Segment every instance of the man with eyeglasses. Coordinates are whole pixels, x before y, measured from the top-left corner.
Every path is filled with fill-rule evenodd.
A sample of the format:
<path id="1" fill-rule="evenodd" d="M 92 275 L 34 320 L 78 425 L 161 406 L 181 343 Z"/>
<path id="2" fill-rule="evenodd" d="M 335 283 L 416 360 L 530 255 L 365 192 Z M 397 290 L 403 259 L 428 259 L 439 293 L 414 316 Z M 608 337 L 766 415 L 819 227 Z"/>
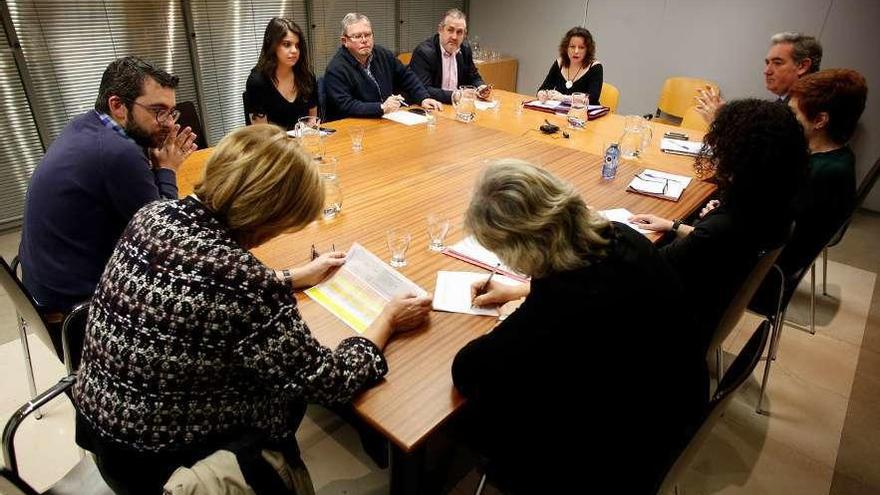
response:
<path id="1" fill-rule="evenodd" d="M 420 80 L 387 49 L 375 44 L 371 23 L 365 15 L 350 12 L 342 20 L 341 46 L 328 64 L 324 79 L 327 97 L 325 116 L 327 121 L 350 117 L 380 117 L 387 113 L 396 111 L 407 104 L 419 104 L 426 109 L 440 110 L 442 104 L 431 97 Z"/>
<path id="2" fill-rule="evenodd" d="M 19 250 L 24 284 L 36 300 L 49 325 L 56 351 L 61 357 L 60 328 L 64 316 L 75 305 L 90 298 L 119 237 L 136 211 L 148 203 L 164 198 L 177 199 L 176 170 L 185 158 L 195 150 L 195 134 L 188 128 L 181 130 L 176 122 L 180 112 L 176 109 L 175 89 L 179 79 L 137 57 L 124 57 L 111 62 L 103 73 L 95 108 L 74 118 L 51 144 L 33 174 L 27 193 L 21 242 Z"/>
<path id="3" fill-rule="evenodd" d="M 432 98 L 447 104 L 451 103 L 451 93 L 460 86 L 468 85 L 476 87 L 481 98 L 488 98 L 490 91 L 489 86 L 485 85 L 473 60 L 472 50 L 466 41 L 467 27 L 465 14 L 457 9 L 451 9 L 444 14 L 438 27 L 438 32 L 417 46 L 413 52 L 409 67 L 425 86 Z"/>

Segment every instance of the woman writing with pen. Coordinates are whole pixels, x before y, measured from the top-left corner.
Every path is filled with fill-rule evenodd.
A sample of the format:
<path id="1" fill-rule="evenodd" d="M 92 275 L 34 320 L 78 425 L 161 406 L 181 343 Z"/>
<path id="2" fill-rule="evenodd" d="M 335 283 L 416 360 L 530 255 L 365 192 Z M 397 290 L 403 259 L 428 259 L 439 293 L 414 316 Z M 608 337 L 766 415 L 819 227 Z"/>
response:
<path id="1" fill-rule="evenodd" d="M 482 245 L 496 253 L 504 264 L 531 277 L 531 284 L 513 286 L 481 279 L 472 288 L 476 305 L 494 305 L 525 297 L 521 306 L 488 334 L 469 343 L 456 356 L 452 369 L 454 385 L 469 402 L 463 427 L 471 445 L 489 458 L 494 481 L 518 493 L 561 493 L 582 483 L 581 456 L 554 455 L 579 444 L 604 454 L 591 460 L 591 483 L 610 484 L 623 493 L 649 493 L 655 486 L 685 429 L 704 407 L 708 393 L 704 355 L 694 346 L 694 328 L 689 318 L 673 309 L 683 293 L 677 278 L 646 238 L 625 225 L 608 221 L 585 203 L 573 188 L 548 172 L 521 161 L 504 159 L 489 166 L 479 180 L 466 215 L 466 226 Z M 596 406 L 582 407 L 586 395 Z"/>

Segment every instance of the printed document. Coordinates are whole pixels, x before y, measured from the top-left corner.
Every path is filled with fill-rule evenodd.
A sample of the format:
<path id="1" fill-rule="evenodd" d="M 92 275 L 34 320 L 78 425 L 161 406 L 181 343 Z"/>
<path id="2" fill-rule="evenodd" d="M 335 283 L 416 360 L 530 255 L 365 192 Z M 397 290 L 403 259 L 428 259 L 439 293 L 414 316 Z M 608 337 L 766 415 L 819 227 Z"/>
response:
<path id="1" fill-rule="evenodd" d="M 346 256 L 346 262 L 329 279 L 305 291 L 306 294 L 359 333 L 363 333 L 378 316 L 388 301 L 397 295 L 408 293 L 424 296 L 428 293 L 420 287 L 386 264 L 379 258 L 355 242 Z"/>

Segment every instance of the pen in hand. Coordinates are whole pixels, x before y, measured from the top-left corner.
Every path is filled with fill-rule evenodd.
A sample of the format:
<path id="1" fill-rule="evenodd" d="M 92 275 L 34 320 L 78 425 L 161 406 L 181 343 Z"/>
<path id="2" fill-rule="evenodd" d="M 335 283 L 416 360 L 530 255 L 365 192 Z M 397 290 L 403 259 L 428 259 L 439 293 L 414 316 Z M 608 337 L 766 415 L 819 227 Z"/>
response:
<path id="1" fill-rule="evenodd" d="M 474 302 L 477 297 L 486 293 L 488 289 L 489 285 L 499 266 L 500 265 L 496 265 L 492 270 L 491 274 L 482 285 L 476 292 L 472 300 L 472 307 L 476 307 L 475 306 Z"/>
<path id="2" fill-rule="evenodd" d="M 400 103 L 403 107 L 409 106 L 406 102 L 403 96 L 399 95 L 392 95 L 392 97 L 396 98 Z"/>

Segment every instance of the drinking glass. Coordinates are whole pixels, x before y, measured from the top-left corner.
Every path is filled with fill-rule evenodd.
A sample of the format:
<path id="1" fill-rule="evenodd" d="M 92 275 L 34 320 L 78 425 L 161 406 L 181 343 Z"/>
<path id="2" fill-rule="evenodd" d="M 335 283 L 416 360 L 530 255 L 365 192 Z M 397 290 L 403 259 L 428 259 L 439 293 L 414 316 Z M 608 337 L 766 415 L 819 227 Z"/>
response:
<path id="1" fill-rule="evenodd" d="M 338 171 L 338 162 L 337 158 L 329 156 L 325 156 L 316 160 L 322 182 L 324 187 L 325 197 L 322 213 L 325 220 L 329 220 L 333 219 L 341 212 L 342 200 L 342 194 Z"/>
<path id="2" fill-rule="evenodd" d="M 450 222 L 445 216 L 438 214 L 429 214 L 427 217 L 427 230 L 430 238 L 429 249 L 433 251 L 440 252 L 445 248 L 444 241 L 450 227 Z"/>
<path id="3" fill-rule="evenodd" d="M 358 152 L 363 150 L 363 146 L 365 130 L 364 127 L 357 126 L 349 129 L 349 134 L 351 138 L 352 146 L 352 151 Z"/>
<path id="4" fill-rule="evenodd" d="M 587 119 L 587 97 L 586 93 L 579 92 L 571 93 L 571 106 L 567 116 L 568 123 L 571 127 L 582 128 L 586 125 Z"/>
<path id="5" fill-rule="evenodd" d="M 396 229 L 392 229 L 387 232 L 386 240 L 391 256 L 389 264 L 393 267 L 399 268 L 407 265 L 406 253 L 411 241 L 411 236 L 407 231 Z"/>
<path id="6" fill-rule="evenodd" d="M 437 123 L 436 117 L 431 109 L 426 109 L 425 112 L 427 130 L 431 131 L 436 129 Z"/>

